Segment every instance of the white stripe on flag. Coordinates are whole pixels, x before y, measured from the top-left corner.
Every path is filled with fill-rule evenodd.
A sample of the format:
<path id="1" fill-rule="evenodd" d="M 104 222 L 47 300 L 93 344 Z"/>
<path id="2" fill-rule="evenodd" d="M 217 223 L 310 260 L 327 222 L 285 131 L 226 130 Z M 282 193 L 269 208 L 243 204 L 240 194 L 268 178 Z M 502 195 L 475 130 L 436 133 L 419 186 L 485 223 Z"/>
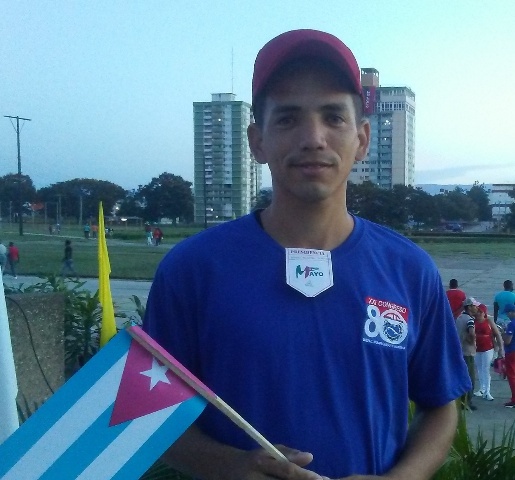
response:
<path id="1" fill-rule="evenodd" d="M 181 404 L 177 404 L 159 411 L 143 416 L 132 421 L 131 423 L 75 480 L 96 480 L 112 478 L 171 415 Z"/>
<path id="2" fill-rule="evenodd" d="M 125 354 L 101 377 L 94 384 L 21 458 L 2 478 L 2 480 L 18 480 L 28 478 L 39 478 L 88 428 L 108 407 L 114 403 L 125 364 L 127 354 Z"/>

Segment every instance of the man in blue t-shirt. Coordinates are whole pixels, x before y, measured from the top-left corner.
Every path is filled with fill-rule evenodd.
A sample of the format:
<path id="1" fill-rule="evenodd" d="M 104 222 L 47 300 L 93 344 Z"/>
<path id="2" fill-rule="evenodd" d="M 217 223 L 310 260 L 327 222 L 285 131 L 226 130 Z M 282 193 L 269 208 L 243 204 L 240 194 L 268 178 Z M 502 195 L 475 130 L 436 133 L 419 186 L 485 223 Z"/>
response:
<path id="1" fill-rule="evenodd" d="M 515 304 L 515 294 L 513 291 L 513 282 L 510 280 L 505 280 L 503 283 L 504 290 L 496 294 L 494 298 L 494 322 L 500 325 L 504 328 L 510 321 L 508 316 L 504 310 L 506 305 L 511 304 Z"/>
<path id="2" fill-rule="evenodd" d="M 274 189 L 269 207 L 207 230 L 178 244 L 169 252 L 158 268 L 147 302 L 144 329 L 282 452 L 286 458 L 280 461 L 256 446 L 250 437 L 210 406 L 163 457 L 168 463 L 201 479 L 248 480 L 284 479 L 303 480 L 374 478 L 385 474 L 391 479 L 429 479 L 444 461 L 456 430 L 457 412 L 454 400 L 471 388 L 450 308 L 438 271 L 427 253 L 399 234 L 348 213 L 346 205 L 346 183 L 354 164 L 366 158 L 372 127 L 364 115 L 365 104 L 357 62 L 349 48 L 333 35 L 313 30 L 296 30 L 279 35 L 260 49 L 255 62 L 252 86 L 254 122 L 248 128 L 249 145 L 258 163 L 269 165 Z M 417 414 L 408 429 L 409 399 L 417 405 Z"/>

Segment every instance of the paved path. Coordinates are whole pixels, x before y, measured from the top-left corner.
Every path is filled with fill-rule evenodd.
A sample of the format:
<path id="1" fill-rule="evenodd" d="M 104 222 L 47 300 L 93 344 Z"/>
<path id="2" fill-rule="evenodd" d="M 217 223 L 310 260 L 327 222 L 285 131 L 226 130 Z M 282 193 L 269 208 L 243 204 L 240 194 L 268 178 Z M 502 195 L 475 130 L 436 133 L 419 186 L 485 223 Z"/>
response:
<path id="1" fill-rule="evenodd" d="M 113 300 L 116 306 L 117 311 L 126 313 L 129 317 L 136 315 L 135 305 L 131 299 L 132 295 L 136 295 L 145 306 L 151 283 L 150 281 L 128 280 L 121 280 L 111 279 L 110 283 Z M 21 284 L 28 285 L 44 282 L 44 279 L 33 276 L 18 276 L 17 280 L 8 275 L 4 277 L 4 283 L 7 285 L 17 286 Z M 80 280 L 85 282 L 84 288 L 95 293 L 98 288 L 98 278 L 85 278 Z"/>
<path id="2" fill-rule="evenodd" d="M 503 261 L 486 258 L 471 259 L 466 253 L 447 257 L 435 257 L 435 261 L 441 274 L 444 285 L 448 285 L 449 279 L 454 278 L 458 279 L 460 286 L 468 295 L 473 296 L 487 305 L 489 312 L 493 312 L 493 299 L 495 294 L 502 289 L 503 281 L 507 279 L 515 279 L 515 258 Z M 480 428 L 485 438 L 491 441 L 494 429 L 498 439 L 501 435 L 505 425 L 510 426 L 515 423 L 515 409 L 504 408 L 503 404 L 510 399 L 510 391 L 507 381 L 502 379 L 496 374 L 492 372 L 492 394 L 495 400 L 491 402 L 481 399 L 476 399 L 477 411 L 466 413 L 468 429 L 471 436 L 474 440 Z M 137 295 L 143 303 L 146 303 L 151 281 L 111 280 L 111 287 L 113 298 L 119 309 L 126 312 L 129 316 L 135 314 L 134 305 L 130 300 L 130 295 Z M 16 281 L 8 276 L 4 280 L 6 284 L 31 283 L 42 280 L 36 277 L 19 277 Z M 86 279 L 85 287 L 95 292 L 98 287 L 98 279 Z"/>

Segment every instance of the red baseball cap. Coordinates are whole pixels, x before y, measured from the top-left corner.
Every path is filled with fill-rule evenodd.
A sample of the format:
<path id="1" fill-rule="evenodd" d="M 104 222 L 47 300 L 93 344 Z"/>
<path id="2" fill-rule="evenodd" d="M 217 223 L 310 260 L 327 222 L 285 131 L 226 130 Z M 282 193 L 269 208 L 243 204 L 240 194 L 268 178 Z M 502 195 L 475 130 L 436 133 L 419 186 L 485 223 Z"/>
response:
<path id="1" fill-rule="evenodd" d="M 352 88 L 352 92 L 362 96 L 362 90 L 359 66 L 352 52 L 343 42 L 333 35 L 320 31 L 308 29 L 301 29 L 286 32 L 272 39 L 259 51 L 255 61 L 252 85 L 252 98 L 254 103 L 257 96 L 264 88 L 272 75 L 276 70 L 287 62 L 300 57 L 311 56 L 326 59 L 340 68 L 342 72 L 349 81 Z"/>

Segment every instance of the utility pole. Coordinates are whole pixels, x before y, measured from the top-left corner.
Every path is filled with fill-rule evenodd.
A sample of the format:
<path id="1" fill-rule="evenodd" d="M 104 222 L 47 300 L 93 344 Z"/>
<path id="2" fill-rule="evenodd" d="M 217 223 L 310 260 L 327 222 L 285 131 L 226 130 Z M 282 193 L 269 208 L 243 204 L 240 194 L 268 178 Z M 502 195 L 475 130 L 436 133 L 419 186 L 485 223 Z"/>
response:
<path id="1" fill-rule="evenodd" d="M 61 224 L 62 210 L 61 199 L 63 195 L 64 194 L 57 194 L 56 197 L 58 197 L 57 210 L 57 223 Z"/>
<path id="2" fill-rule="evenodd" d="M 19 117 L 20 116 L 4 116 L 5 118 L 16 119 L 16 126 L 15 130 L 17 135 L 17 141 L 18 163 L 18 209 L 19 235 L 23 237 L 23 229 L 22 206 L 22 189 L 21 164 L 20 141 L 20 129 L 19 124 L 20 120 L 27 121 L 31 121 L 31 119 Z"/>

